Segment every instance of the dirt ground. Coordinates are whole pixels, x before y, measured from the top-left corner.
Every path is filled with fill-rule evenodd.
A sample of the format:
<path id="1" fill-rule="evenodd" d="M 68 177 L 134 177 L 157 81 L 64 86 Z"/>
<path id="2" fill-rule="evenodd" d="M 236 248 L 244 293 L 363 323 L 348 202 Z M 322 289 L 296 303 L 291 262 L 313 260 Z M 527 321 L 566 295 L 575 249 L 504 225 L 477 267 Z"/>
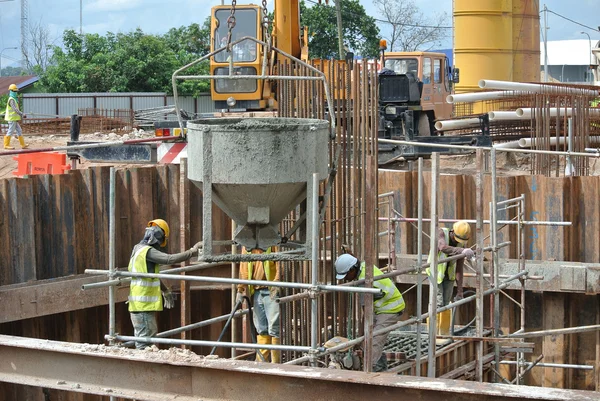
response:
<path id="1" fill-rule="evenodd" d="M 528 175 L 530 170 L 530 154 L 498 152 L 497 160 L 498 164 L 497 175 Z M 460 174 L 471 175 L 476 173 L 475 153 L 469 155 L 451 156 L 440 156 L 441 172 L 445 174 Z M 80 135 L 80 141 L 108 141 L 147 138 L 154 138 L 154 133 L 134 129 L 133 131 L 125 134 L 109 133 L 99 133 Z M 69 135 L 47 135 L 29 136 L 25 135 L 25 140 L 31 149 L 50 148 L 61 146 L 66 146 L 69 139 Z M 12 158 L 15 156 L 5 156 L 0 158 L 0 179 L 14 177 L 13 172 L 17 167 L 17 161 Z M 417 161 L 411 163 L 402 162 L 389 166 L 384 169 L 403 170 L 417 169 Z M 591 175 L 600 175 L 600 160 L 591 158 L 590 165 Z M 77 168 L 85 168 L 97 165 L 107 165 L 81 160 Z M 424 162 L 425 171 L 431 169 L 431 160 L 427 158 Z M 20 147 L 17 140 L 13 139 L 11 144 L 17 151 Z M 120 168 L 127 165 L 119 165 Z M 2 153 L 0 149 L 0 157 Z"/>
<path id="2" fill-rule="evenodd" d="M 140 130 L 135 130 L 131 132 L 123 134 L 112 133 L 104 134 L 106 133 L 85 134 L 80 136 L 80 141 L 109 141 L 135 139 L 148 138 L 154 138 L 154 132 L 147 132 Z M 40 135 L 30 136 L 24 135 L 26 144 L 32 149 L 52 148 L 62 146 L 66 146 L 70 138 L 68 135 Z M 2 150 L 0 150 L 0 179 L 15 177 L 12 172 L 17 170 L 17 161 L 14 159 L 15 155 L 2 156 Z M 110 165 L 108 164 L 91 163 L 82 159 L 77 168 L 85 168 L 97 165 Z M 17 140 L 13 138 L 10 145 L 19 150 L 20 146 Z"/>

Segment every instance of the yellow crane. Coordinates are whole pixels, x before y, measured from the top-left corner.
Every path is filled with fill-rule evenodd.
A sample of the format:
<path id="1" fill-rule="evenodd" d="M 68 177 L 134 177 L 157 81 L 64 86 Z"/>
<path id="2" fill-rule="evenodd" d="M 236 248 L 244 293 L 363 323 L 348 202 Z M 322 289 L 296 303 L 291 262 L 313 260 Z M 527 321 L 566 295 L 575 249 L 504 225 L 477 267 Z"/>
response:
<path id="1" fill-rule="evenodd" d="M 253 4 L 239 5 L 233 0 L 231 5 L 214 6 L 211 10 L 211 52 L 224 47 L 245 37 L 252 37 L 264 42 L 268 42 L 282 51 L 298 59 L 306 60 L 308 55 L 306 36 L 301 34 L 299 0 L 275 0 L 274 5 L 274 16 L 272 26 L 270 23 L 265 1 L 260 5 Z M 263 110 L 275 107 L 272 83 L 257 79 L 242 79 L 238 80 L 216 79 L 211 81 L 211 95 L 217 109 L 229 108 L 233 98 L 236 108 L 250 110 Z M 210 71 L 212 75 L 229 75 L 230 66 L 233 65 L 233 74 L 238 75 L 262 75 L 262 64 L 265 48 L 254 41 L 245 40 L 232 46 L 227 50 L 216 54 L 210 58 Z M 270 75 L 276 63 L 273 55 L 268 55 L 269 62 L 265 68 L 269 69 L 266 75 Z"/>

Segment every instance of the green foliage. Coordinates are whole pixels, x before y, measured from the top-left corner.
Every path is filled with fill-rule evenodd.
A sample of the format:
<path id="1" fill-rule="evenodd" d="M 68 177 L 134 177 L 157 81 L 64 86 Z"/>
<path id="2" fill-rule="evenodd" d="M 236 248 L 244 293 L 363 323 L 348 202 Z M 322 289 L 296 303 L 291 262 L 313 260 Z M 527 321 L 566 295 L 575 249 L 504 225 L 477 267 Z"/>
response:
<path id="1" fill-rule="evenodd" d="M 1 96 L 0 97 L 0 120 L 3 120 L 4 116 L 4 114 L 8 100 L 9 97 L 8 94 L 6 94 Z"/>
<path id="2" fill-rule="evenodd" d="M 140 28 L 128 33 L 109 33 L 105 36 L 94 34 L 86 34 L 82 36 L 72 30 L 65 31 L 63 35 L 63 48 L 55 47 L 50 66 L 40 76 L 39 87 L 48 92 L 68 92 L 72 93 L 89 92 L 163 92 L 172 93 L 171 77 L 174 71 L 208 53 L 210 37 L 210 17 L 205 20 L 202 27 L 195 23 L 188 27 L 174 28 L 162 36 L 144 34 Z M 195 95 L 209 90 L 209 82 L 185 81 L 178 88 L 180 93 L 186 95 Z M 189 74 L 208 74 L 208 61 L 189 70 Z"/>
<path id="3" fill-rule="evenodd" d="M 358 0 L 345 0 L 341 4 L 343 42 L 345 47 L 350 51 L 365 58 L 377 58 L 379 51 L 379 30 L 374 19 L 366 14 L 365 10 Z M 309 37 L 309 57 L 326 59 L 333 58 L 340 59 L 338 45 L 336 6 L 323 4 L 307 7 L 303 0 L 300 5 L 301 9 L 301 24 L 308 27 Z"/>
<path id="4" fill-rule="evenodd" d="M 26 72 L 21 69 L 20 67 L 15 67 L 10 66 L 6 67 L 2 67 L 2 75 L 3 77 L 12 76 L 17 76 L 26 75 Z"/>

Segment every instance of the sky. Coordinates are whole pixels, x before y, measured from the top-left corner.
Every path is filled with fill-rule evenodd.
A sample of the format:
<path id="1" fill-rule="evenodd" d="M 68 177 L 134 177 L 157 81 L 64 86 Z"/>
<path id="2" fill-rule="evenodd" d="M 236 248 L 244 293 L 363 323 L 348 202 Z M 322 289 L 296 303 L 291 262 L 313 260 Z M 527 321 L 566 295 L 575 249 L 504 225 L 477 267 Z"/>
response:
<path id="1" fill-rule="evenodd" d="M 83 16 L 82 28 L 84 33 L 97 33 L 102 35 L 108 32 L 128 32 L 140 27 L 145 33 L 162 34 L 174 27 L 187 26 L 193 23 L 202 23 L 209 14 L 212 6 L 221 4 L 221 0 L 27 0 L 29 5 L 29 22 L 46 26 L 57 45 L 61 45 L 61 37 L 65 29 L 80 30 L 80 9 Z M 20 36 L 21 0 L 0 0 L 0 50 L 2 67 L 19 65 L 20 51 L 6 48 L 20 47 Z M 546 5 L 548 9 L 579 23 L 597 29 L 600 24 L 600 0 L 522 0 L 526 1 L 540 1 L 540 10 Z M 548 13 L 548 40 L 587 39 L 581 32 L 585 30 L 590 36 L 592 41 L 600 40 L 600 32 L 588 29 L 553 14 Z M 447 13 L 447 25 L 452 25 L 452 0 L 412 0 L 426 13 Z M 372 0 L 359 0 L 369 15 L 377 19 L 384 19 L 373 4 Z M 448 28 L 448 37 L 441 47 L 450 49 L 452 45 L 451 32 Z M 377 22 L 384 37 L 389 26 L 382 22 Z M 260 3 L 260 0 L 237 0 L 241 3 Z M 274 0 L 267 0 L 270 7 Z M 230 0 L 225 0 L 225 4 L 230 4 Z"/>

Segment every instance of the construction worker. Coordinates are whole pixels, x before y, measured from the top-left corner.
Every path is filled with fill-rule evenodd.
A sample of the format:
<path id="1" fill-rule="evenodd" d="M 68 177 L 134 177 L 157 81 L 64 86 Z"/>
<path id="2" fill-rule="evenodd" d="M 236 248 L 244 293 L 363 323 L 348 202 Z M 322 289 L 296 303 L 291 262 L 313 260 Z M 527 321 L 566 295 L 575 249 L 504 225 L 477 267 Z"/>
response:
<path id="1" fill-rule="evenodd" d="M 174 299 L 170 290 L 157 278 L 139 278 L 133 277 L 130 284 L 130 293 L 128 299 L 130 315 L 136 337 L 154 337 L 158 331 L 157 327 L 156 312 L 163 311 L 163 298 L 165 308 L 169 309 L 174 306 Z M 134 246 L 128 268 L 129 272 L 144 273 L 160 273 L 159 265 L 168 265 L 186 261 L 198 254 L 201 243 L 197 243 L 190 250 L 176 254 L 167 254 L 159 250 L 159 247 L 166 247 L 170 231 L 167 222 L 161 219 L 156 219 L 149 222 L 145 231 L 144 237 L 141 242 Z M 144 349 L 149 345 L 141 342 L 135 342 L 136 349 Z"/>
<path id="2" fill-rule="evenodd" d="M 462 220 L 454 223 L 452 229 L 442 228 L 438 229 L 438 260 L 455 255 L 464 254 L 466 258 L 473 258 L 474 252 L 469 248 L 465 247 L 471 235 L 471 228 L 467 221 Z M 437 307 L 443 307 L 451 302 L 455 280 L 457 287 L 457 291 L 456 300 L 463 299 L 463 273 L 464 259 L 458 260 L 445 263 L 439 263 L 437 270 L 437 283 L 438 287 L 437 298 Z M 428 267 L 426 271 L 432 282 L 434 281 L 431 277 L 431 272 Z M 428 261 L 431 261 L 432 257 L 430 253 Z"/>
<path id="3" fill-rule="evenodd" d="M 253 321 L 257 334 L 257 343 L 279 345 L 280 344 L 280 312 L 278 303 L 276 301 L 279 296 L 279 287 L 258 286 L 239 284 L 238 286 L 237 303 L 247 294 L 253 302 Z M 246 280 L 280 281 L 279 265 L 272 261 L 267 261 L 263 262 L 258 261 L 254 262 L 240 262 L 239 279 Z M 269 361 L 269 356 L 272 363 L 281 363 L 281 355 L 280 351 L 261 349 L 259 351 L 262 356 L 256 355 L 256 361 Z M 262 254 L 263 250 L 255 249 L 249 252 L 244 248 L 243 253 Z M 264 252 L 268 254 L 272 252 L 276 252 L 275 248 L 270 247 Z"/>
<path id="4" fill-rule="evenodd" d="M 399 320 L 405 308 L 405 303 L 403 297 L 393 282 L 389 278 L 373 281 L 373 287 L 382 290 L 382 294 L 374 295 L 374 313 L 375 311 L 373 332 L 395 325 Z M 339 256 L 335 262 L 336 276 L 337 280 L 351 281 L 355 279 L 361 280 L 365 278 L 365 262 L 361 262 L 355 257 L 348 253 Z M 372 344 L 372 360 L 370 361 L 374 372 L 387 371 L 387 359 L 383 351 L 389 333 L 373 335 Z M 374 277 L 382 275 L 382 272 L 374 265 Z"/>
<path id="5" fill-rule="evenodd" d="M 14 84 L 9 85 L 9 98 L 7 104 L 5 115 L 5 119 L 8 123 L 8 130 L 4 138 L 4 149 L 10 150 L 15 148 L 10 146 L 11 139 L 11 135 L 15 135 L 19 141 L 22 149 L 26 149 L 28 147 L 25 143 L 22 134 L 22 130 L 18 122 L 27 116 L 20 111 L 18 103 L 18 87 Z"/>

